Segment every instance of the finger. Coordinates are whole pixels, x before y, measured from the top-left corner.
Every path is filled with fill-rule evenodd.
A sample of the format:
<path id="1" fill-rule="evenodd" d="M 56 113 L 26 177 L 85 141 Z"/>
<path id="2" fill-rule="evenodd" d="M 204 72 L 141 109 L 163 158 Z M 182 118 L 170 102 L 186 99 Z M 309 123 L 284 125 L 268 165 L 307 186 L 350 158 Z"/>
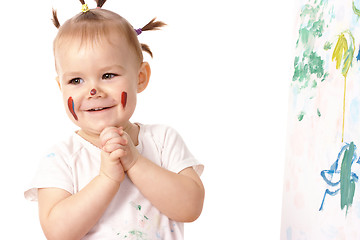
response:
<path id="1" fill-rule="evenodd" d="M 123 127 L 119 127 L 118 129 L 118 133 L 122 136 L 124 133 Z"/>
<path id="2" fill-rule="evenodd" d="M 115 127 L 107 127 L 105 128 L 104 128 L 100 134 L 100 138 L 101 137 L 108 133 L 109 132 L 113 131 L 117 131 L 117 128 Z"/>
<path id="3" fill-rule="evenodd" d="M 119 159 L 125 156 L 126 156 L 126 152 L 125 150 L 120 148 L 121 149 L 118 149 L 110 153 L 110 157 L 109 155 L 110 158 L 116 160 L 114 159 Z"/>
<path id="4" fill-rule="evenodd" d="M 131 142 L 131 139 L 127 132 L 123 131 L 122 132 L 121 136 L 124 140 L 123 145 L 128 145 L 129 141 L 129 138 Z"/>
<path id="5" fill-rule="evenodd" d="M 106 132 L 102 132 L 100 136 L 100 140 L 103 147 L 110 139 L 111 139 L 115 138 L 120 137 L 120 136 L 117 129 L 115 128 L 110 128 L 112 129 L 108 129 Z"/>
<path id="6" fill-rule="evenodd" d="M 112 138 L 107 141 L 105 145 L 108 144 L 120 144 L 125 146 L 127 143 L 126 139 L 120 136 L 114 138 Z"/>
<path id="7" fill-rule="evenodd" d="M 122 149 L 123 147 L 123 146 L 119 144 L 114 143 L 112 144 L 107 144 L 101 149 L 104 151 L 111 154 L 113 152 L 119 149 Z"/>

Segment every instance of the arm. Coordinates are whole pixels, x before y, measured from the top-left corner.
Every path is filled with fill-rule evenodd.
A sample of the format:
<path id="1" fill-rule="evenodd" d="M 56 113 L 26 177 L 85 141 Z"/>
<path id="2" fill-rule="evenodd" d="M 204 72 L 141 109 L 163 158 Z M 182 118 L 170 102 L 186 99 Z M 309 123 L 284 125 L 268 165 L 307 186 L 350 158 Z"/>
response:
<path id="1" fill-rule="evenodd" d="M 204 187 L 197 173 L 191 168 L 187 168 L 183 170 L 178 174 L 172 172 L 160 167 L 149 160 L 141 156 L 127 173 L 132 182 L 136 185 L 145 197 L 149 199 L 152 204 L 156 207 L 164 214 L 175 221 L 184 222 L 191 222 L 196 220 L 200 215 L 202 210 L 204 198 Z"/>
<path id="2" fill-rule="evenodd" d="M 46 188 L 38 190 L 39 214 L 40 222 L 47 239 L 79 239 L 87 234 L 89 231 L 97 222 L 101 217 L 117 192 L 125 176 L 125 174 L 119 159 L 123 153 L 115 150 L 108 153 L 102 151 L 101 156 L 101 162 L 100 173 L 87 185 L 80 191 L 73 195 L 66 191 L 58 188 Z"/>
<path id="3" fill-rule="evenodd" d="M 120 185 L 114 181 L 103 175 L 99 175 L 92 180 L 89 184 L 76 194 L 72 195 L 68 192 L 64 190 L 56 188 L 49 188 L 39 189 L 38 192 L 39 212 L 40 222 L 47 239 L 79 239 L 85 235 L 96 223 L 100 218 L 115 195 Z"/>
<path id="4" fill-rule="evenodd" d="M 183 170 L 178 174 L 167 170 L 155 164 L 141 155 L 134 146 L 128 134 L 120 129 L 119 131 L 115 128 L 108 128 L 103 144 L 107 143 L 103 150 L 109 152 L 118 149 L 124 151 L 124 156 L 120 160 L 124 169 L 132 181 L 147 199 L 164 214 L 175 221 L 184 222 L 190 222 L 196 220 L 201 214 L 204 198 L 204 187 L 199 177 L 192 168 L 187 168 Z"/>

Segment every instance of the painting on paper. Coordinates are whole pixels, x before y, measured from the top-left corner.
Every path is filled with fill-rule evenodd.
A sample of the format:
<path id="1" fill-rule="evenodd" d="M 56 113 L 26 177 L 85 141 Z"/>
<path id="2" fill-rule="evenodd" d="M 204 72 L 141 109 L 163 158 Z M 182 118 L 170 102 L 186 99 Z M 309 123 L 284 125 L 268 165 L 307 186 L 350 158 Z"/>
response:
<path id="1" fill-rule="evenodd" d="M 360 1 L 348 0 L 300 0 L 296 2 L 297 14 L 295 25 L 294 52 L 292 75 L 290 87 L 286 159 L 283 198 L 281 234 L 281 239 L 360 239 L 360 76 Z"/>

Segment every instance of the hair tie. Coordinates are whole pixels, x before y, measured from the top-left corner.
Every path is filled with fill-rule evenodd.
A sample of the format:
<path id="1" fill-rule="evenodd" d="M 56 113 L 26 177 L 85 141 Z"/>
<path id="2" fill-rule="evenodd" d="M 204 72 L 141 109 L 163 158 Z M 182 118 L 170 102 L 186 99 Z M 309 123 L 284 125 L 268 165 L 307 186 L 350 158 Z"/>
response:
<path id="1" fill-rule="evenodd" d="M 134 29 L 138 36 L 139 35 L 142 33 L 142 29 L 140 28 L 138 29 Z"/>
<path id="2" fill-rule="evenodd" d="M 81 10 L 84 14 L 85 13 L 89 11 L 88 5 L 87 4 L 83 4 Z"/>

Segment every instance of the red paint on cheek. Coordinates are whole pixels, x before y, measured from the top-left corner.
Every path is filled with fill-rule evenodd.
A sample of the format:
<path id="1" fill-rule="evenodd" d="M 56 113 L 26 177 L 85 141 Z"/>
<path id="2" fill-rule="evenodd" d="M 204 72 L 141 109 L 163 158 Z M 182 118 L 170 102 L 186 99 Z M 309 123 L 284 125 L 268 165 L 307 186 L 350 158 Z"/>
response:
<path id="1" fill-rule="evenodd" d="M 121 103 L 124 109 L 125 109 L 127 101 L 127 92 L 123 91 L 121 97 Z"/>
<path id="2" fill-rule="evenodd" d="M 69 110 L 73 116 L 75 120 L 78 120 L 78 118 L 75 112 L 74 107 L 74 102 L 71 96 L 70 98 L 69 96 L 68 101 L 68 106 Z"/>

